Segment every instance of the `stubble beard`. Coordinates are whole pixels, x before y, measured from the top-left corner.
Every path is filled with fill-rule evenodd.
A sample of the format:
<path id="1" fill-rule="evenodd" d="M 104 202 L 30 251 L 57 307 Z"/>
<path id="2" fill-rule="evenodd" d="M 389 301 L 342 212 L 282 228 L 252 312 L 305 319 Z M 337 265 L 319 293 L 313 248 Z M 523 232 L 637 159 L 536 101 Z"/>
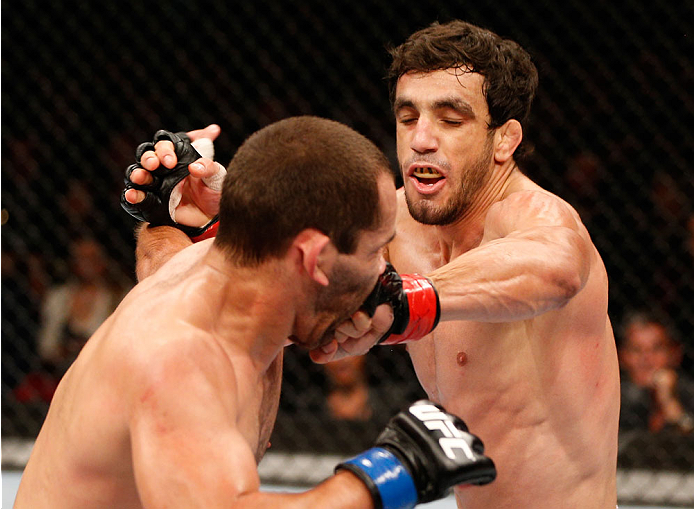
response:
<path id="1" fill-rule="evenodd" d="M 349 318 L 359 309 L 371 289 L 370 279 L 356 273 L 349 269 L 337 269 L 331 276 L 330 285 L 321 289 L 316 302 L 315 311 L 317 315 L 322 314 L 332 316 L 332 322 L 321 335 L 317 342 L 318 347 L 324 346 L 332 341 L 337 327 Z"/>
<path id="2" fill-rule="evenodd" d="M 438 205 L 434 202 L 435 197 L 422 196 L 417 193 L 414 197 L 409 194 L 405 187 L 405 197 L 410 215 L 418 222 L 424 224 L 442 226 L 452 224 L 462 217 L 470 208 L 478 192 L 487 183 L 490 173 L 490 165 L 493 147 L 490 138 L 487 138 L 481 154 L 454 182 L 448 183 L 452 190 L 452 197 L 445 203 Z M 448 179 L 452 181 L 450 173 Z"/>

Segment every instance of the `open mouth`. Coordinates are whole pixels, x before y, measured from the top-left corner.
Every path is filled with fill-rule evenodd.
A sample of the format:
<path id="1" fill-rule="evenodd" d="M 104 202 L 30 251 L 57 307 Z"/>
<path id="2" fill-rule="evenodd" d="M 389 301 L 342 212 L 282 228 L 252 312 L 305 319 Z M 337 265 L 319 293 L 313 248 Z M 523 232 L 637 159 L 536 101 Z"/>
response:
<path id="1" fill-rule="evenodd" d="M 413 170 L 412 176 L 418 180 L 421 184 L 426 185 L 432 186 L 444 178 L 444 176 L 434 169 L 430 167 L 418 167 Z"/>

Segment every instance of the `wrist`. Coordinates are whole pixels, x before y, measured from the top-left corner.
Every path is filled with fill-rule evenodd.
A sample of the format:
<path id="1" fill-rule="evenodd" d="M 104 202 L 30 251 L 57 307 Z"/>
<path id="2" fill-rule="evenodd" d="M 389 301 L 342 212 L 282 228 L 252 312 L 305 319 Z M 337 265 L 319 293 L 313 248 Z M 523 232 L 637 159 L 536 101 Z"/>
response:
<path id="1" fill-rule="evenodd" d="M 206 239 L 212 238 L 216 236 L 219 224 L 219 220 L 216 218 L 206 226 L 203 232 L 196 235 L 190 237 L 193 242 L 196 243 Z"/>
<path id="2" fill-rule="evenodd" d="M 374 509 L 411 509 L 417 504 L 418 500 L 417 490 L 413 480 L 407 469 L 393 453 L 382 447 L 374 447 L 338 465 L 335 470 L 348 470 L 358 477 L 370 491 L 374 502 Z"/>
<path id="3" fill-rule="evenodd" d="M 380 344 L 391 345 L 420 339 L 429 334 L 438 324 L 441 312 L 438 293 L 431 280 L 418 274 L 402 274 L 402 287 L 407 299 L 408 314 L 408 322 L 399 330 L 391 330 L 392 334 L 384 336 Z"/>

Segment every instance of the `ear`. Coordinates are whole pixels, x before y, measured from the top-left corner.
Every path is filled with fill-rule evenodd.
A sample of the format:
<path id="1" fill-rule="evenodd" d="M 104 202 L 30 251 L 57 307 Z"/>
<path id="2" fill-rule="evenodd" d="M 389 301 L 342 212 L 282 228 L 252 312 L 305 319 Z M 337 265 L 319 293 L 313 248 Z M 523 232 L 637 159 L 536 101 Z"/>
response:
<path id="1" fill-rule="evenodd" d="M 315 229 L 310 228 L 301 231 L 295 238 L 292 245 L 297 249 L 300 257 L 300 263 L 308 275 L 315 281 L 321 285 L 328 286 L 329 282 L 326 272 L 333 263 L 337 253 L 328 236 Z"/>
<path id="2" fill-rule="evenodd" d="M 504 125 L 497 129 L 495 136 L 495 149 L 494 153 L 495 161 L 502 164 L 512 157 L 513 153 L 521 142 L 522 138 L 522 128 L 520 122 L 514 119 L 509 119 Z"/>

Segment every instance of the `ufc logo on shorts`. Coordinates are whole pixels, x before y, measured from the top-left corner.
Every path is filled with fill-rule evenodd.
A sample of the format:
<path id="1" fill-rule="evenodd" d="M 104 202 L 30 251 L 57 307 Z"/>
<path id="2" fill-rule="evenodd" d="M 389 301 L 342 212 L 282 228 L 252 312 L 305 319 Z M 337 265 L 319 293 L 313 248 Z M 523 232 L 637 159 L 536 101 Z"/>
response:
<path id="1" fill-rule="evenodd" d="M 444 436 L 438 440 L 440 446 L 443 451 L 451 460 L 455 460 L 455 456 L 453 449 L 458 449 L 462 450 L 466 457 L 474 462 L 475 457 L 469 445 L 465 439 L 466 434 L 457 428 L 445 413 L 441 412 L 438 408 L 432 405 L 413 405 L 408 409 L 412 414 L 425 424 L 429 430 L 439 430 Z"/>

